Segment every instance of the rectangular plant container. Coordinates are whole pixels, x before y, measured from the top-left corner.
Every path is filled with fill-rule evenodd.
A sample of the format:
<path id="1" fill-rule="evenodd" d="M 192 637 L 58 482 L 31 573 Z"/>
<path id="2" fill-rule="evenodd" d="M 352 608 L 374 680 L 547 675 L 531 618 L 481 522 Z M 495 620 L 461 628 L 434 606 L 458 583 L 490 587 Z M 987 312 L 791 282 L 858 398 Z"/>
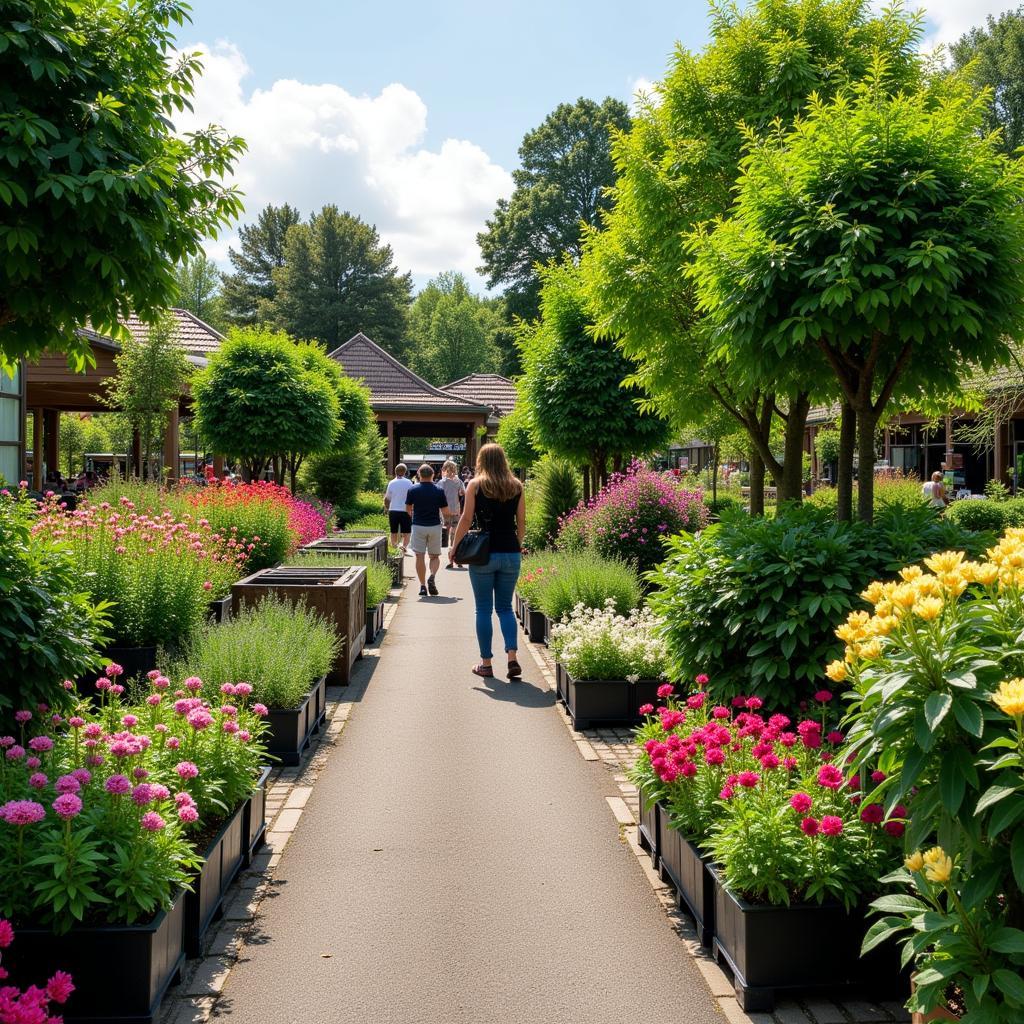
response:
<path id="1" fill-rule="evenodd" d="M 556 692 L 557 697 L 565 704 L 568 700 L 567 687 L 567 673 L 561 662 L 555 661 Z"/>
<path id="2" fill-rule="evenodd" d="M 639 844 L 650 856 L 655 870 L 659 867 L 661 852 L 661 811 L 659 802 L 652 799 L 649 802 L 642 788 L 638 793 L 639 807 L 638 840 Z"/>
<path id="3" fill-rule="evenodd" d="M 308 745 L 312 734 L 318 727 L 326 706 L 326 676 L 313 685 L 299 705 L 292 709 L 270 708 L 267 717 L 268 730 L 265 736 L 267 752 L 283 765 L 299 765 L 302 753 Z"/>
<path id="4" fill-rule="evenodd" d="M 404 558 L 401 554 L 393 555 L 389 553 L 387 556 L 387 563 L 391 573 L 392 587 L 401 587 L 404 574 Z"/>
<path id="5" fill-rule="evenodd" d="M 386 534 L 370 531 L 341 531 L 311 542 L 301 550 L 327 551 L 334 550 L 346 553 L 367 561 L 385 561 L 388 556 L 388 539 Z"/>
<path id="6" fill-rule="evenodd" d="M 231 883 L 242 866 L 246 853 L 246 810 L 249 804 L 248 800 L 238 806 L 211 842 L 204 853 L 204 863 L 192 883 L 192 890 L 185 893 L 185 914 L 184 945 L 187 958 L 195 958 L 202 955 L 202 940 L 220 910 Z"/>
<path id="7" fill-rule="evenodd" d="M 268 781 L 272 770 L 271 765 L 262 768 L 246 806 L 244 822 L 245 851 L 244 856 L 244 866 L 248 866 L 252 861 L 253 856 L 264 843 L 266 828 L 266 802 Z"/>
<path id="8" fill-rule="evenodd" d="M 601 724 L 627 724 L 631 721 L 630 704 L 630 683 L 626 680 L 577 680 L 566 670 L 567 709 L 573 721 L 574 728 L 578 730 Z"/>
<path id="9" fill-rule="evenodd" d="M 661 866 L 663 878 L 676 889 L 681 909 L 687 911 L 694 920 L 699 941 L 706 947 L 711 947 L 714 934 L 715 910 L 715 884 L 709 861 L 677 830 L 671 826 L 667 808 L 661 806 L 659 810 L 660 816 L 662 852 Z"/>
<path id="10" fill-rule="evenodd" d="M 519 620 L 524 629 L 526 628 L 529 614 L 529 605 L 527 601 L 523 599 L 520 599 L 519 610 Z"/>
<path id="11" fill-rule="evenodd" d="M 232 596 L 229 594 L 224 597 L 210 601 L 208 606 L 209 610 L 208 618 L 212 622 L 219 623 L 227 621 L 231 617 Z"/>
<path id="12" fill-rule="evenodd" d="M 788 906 L 750 904 L 730 893 L 716 869 L 710 868 L 715 884 L 714 955 L 732 973 L 738 1002 L 745 1011 L 771 1012 L 778 992 L 788 990 L 831 990 L 852 986 L 869 991 L 876 998 L 897 997 L 909 990 L 909 980 L 900 972 L 898 950 L 893 944 L 883 944 L 861 959 L 860 946 L 869 924 L 863 907 L 847 912 L 841 904 L 792 904 Z"/>
<path id="13" fill-rule="evenodd" d="M 232 584 L 233 614 L 237 615 L 244 606 L 256 604 L 263 597 L 271 594 L 295 604 L 303 603 L 332 623 L 344 642 L 329 676 L 329 682 L 347 685 L 351 677 L 351 672 L 365 642 L 366 618 L 366 570 L 364 566 L 345 565 L 336 567 L 304 568 L 300 566 L 265 569 Z"/>
<path id="14" fill-rule="evenodd" d="M 530 608 L 528 613 L 525 627 L 530 640 L 536 643 L 543 643 L 546 639 L 545 635 L 546 629 L 545 624 L 546 618 L 541 611 Z"/>
<path id="15" fill-rule="evenodd" d="M 640 713 L 639 708 L 649 704 L 657 706 L 661 701 L 657 694 L 657 690 L 662 683 L 658 680 L 642 679 L 632 685 L 632 714 L 638 722 L 644 717 Z"/>
<path id="16" fill-rule="evenodd" d="M 366 634 L 366 643 L 372 643 L 383 626 L 385 603 L 383 602 L 371 609 L 367 609 Z"/>
<path id="17" fill-rule="evenodd" d="M 167 988 L 178 979 L 184 959 L 183 941 L 185 910 L 185 892 L 180 890 L 171 907 L 146 924 L 77 926 L 59 937 L 47 929 L 17 926 L 15 942 L 4 953 L 4 966 L 10 973 L 10 984 L 43 986 L 56 969 L 72 974 L 75 990 L 60 1011 L 66 1024 L 153 1024 Z"/>
<path id="18" fill-rule="evenodd" d="M 514 595 L 513 605 L 514 613 L 519 621 L 522 622 L 522 599 L 517 591 Z"/>

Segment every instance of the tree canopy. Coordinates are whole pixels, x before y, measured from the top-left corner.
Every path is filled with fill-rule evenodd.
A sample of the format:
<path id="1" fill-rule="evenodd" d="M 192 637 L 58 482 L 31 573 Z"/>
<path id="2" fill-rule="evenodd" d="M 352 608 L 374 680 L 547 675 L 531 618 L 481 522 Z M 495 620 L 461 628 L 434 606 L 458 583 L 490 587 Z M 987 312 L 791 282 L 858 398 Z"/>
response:
<path id="1" fill-rule="evenodd" d="M 597 224 L 600 211 L 610 206 L 606 191 L 614 182 L 615 174 L 611 154 L 610 130 L 625 131 L 630 123 L 628 108 L 619 100 L 607 97 L 602 103 L 580 97 L 574 104 L 562 103 L 539 126 L 526 134 L 519 149 L 521 167 L 513 172 L 515 188 L 510 199 L 500 199 L 485 231 L 477 236 L 482 256 L 481 273 L 487 275 L 489 288 L 505 284 L 510 313 L 525 319 L 533 319 L 539 311 L 540 279 L 536 268 L 567 255 L 578 259 L 582 251 L 583 224 Z"/>
<path id="2" fill-rule="evenodd" d="M 177 292 L 173 305 L 186 309 L 218 331 L 225 328 L 223 297 L 221 293 L 221 282 L 222 276 L 215 263 L 202 252 L 192 257 L 187 258 L 176 268 Z"/>
<path id="3" fill-rule="evenodd" d="M 350 213 L 340 211 L 335 205 L 326 205 L 306 222 L 291 225 L 286 233 L 282 265 L 274 269 L 271 275 L 277 291 L 269 310 L 274 323 L 292 336 L 317 340 L 330 351 L 360 331 L 388 349 L 402 345 L 412 282 L 409 274 L 399 274 L 394 265 L 391 247 L 381 243 L 376 229 Z"/>
<path id="4" fill-rule="evenodd" d="M 520 401 L 513 410 L 501 419 L 495 439 L 504 449 L 511 465 L 516 469 L 529 470 L 543 453 L 536 442 L 528 408 L 524 402 Z"/>
<path id="5" fill-rule="evenodd" d="M 197 53 L 174 54 L 173 31 L 187 20 L 188 5 L 178 0 L 128 5 L 117 1 L 8 0 L 0 17 L 0 281 L 0 366 L 53 347 L 64 351 L 79 370 L 92 358 L 89 344 L 76 331 L 85 322 L 104 334 L 125 337 L 117 319 L 135 313 L 148 320 L 173 302 L 177 287 L 173 268 L 184 258 L 200 252 L 201 241 L 231 221 L 242 209 L 238 191 L 220 183 L 230 172 L 245 143 L 214 126 L 181 136 L 174 131 L 173 117 L 187 107 L 201 65 Z"/>

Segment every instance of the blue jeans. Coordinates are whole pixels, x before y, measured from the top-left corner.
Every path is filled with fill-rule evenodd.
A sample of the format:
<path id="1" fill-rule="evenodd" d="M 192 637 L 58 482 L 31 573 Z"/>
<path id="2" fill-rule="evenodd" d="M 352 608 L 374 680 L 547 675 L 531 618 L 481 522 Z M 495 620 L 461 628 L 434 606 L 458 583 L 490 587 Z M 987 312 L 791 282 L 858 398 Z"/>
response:
<path id="1" fill-rule="evenodd" d="M 517 649 L 517 623 L 512 608 L 512 599 L 521 568 L 521 555 L 517 553 L 492 553 L 487 565 L 469 565 L 469 574 L 476 606 L 476 630 L 481 658 L 492 659 L 492 646 L 493 628 L 492 611 L 497 613 L 506 652 Z"/>

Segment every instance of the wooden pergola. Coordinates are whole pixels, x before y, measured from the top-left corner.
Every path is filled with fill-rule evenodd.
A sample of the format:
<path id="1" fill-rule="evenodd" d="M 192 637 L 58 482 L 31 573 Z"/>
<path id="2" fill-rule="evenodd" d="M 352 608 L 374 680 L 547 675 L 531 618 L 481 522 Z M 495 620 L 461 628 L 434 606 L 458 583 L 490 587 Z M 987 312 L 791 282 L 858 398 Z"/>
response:
<path id="1" fill-rule="evenodd" d="M 329 355 L 341 365 L 347 376 L 361 380 L 371 392 L 371 404 L 381 432 L 388 440 L 387 470 L 391 475 L 400 458 L 403 438 L 440 437 L 464 440 L 466 447 L 465 463 L 471 466 L 475 463 L 478 436 L 486 430 L 490 408 L 484 404 L 470 401 L 430 385 L 366 336 L 360 332 Z"/>

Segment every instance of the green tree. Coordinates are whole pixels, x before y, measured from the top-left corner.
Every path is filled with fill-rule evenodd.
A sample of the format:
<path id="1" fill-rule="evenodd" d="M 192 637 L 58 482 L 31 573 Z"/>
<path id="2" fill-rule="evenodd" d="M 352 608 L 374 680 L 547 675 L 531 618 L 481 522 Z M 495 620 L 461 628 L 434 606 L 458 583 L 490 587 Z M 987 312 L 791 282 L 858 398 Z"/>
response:
<path id="1" fill-rule="evenodd" d="M 285 240 L 289 229 L 301 220 L 299 211 L 286 203 L 279 207 L 269 204 L 260 212 L 254 224 L 244 225 L 239 229 L 239 249 L 230 248 L 228 256 L 235 273 L 224 275 L 223 288 L 224 315 L 227 322 L 237 326 L 253 325 L 270 320 L 272 304 L 277 292 L 274 271 L 285 264 Z"/>
<path id="2" fill-rule="evenodd" d="M 80 416 L 75 413 L 63 413 L 60 417 L 58 436 L 60 453 L 66 476 L 71 479 L 76 475 L 81 465 L 81 457 L 86 450 L 85 443 L 85 424 Z"/>
<path id="3" fill-rule="evenodd" d="M 153 453 L 170 413 L 177 406 L 192 369 L 179 342 L 177 321 L 165 311 L 150 325 L 146 339 L 140 340 L 131 335 L 124 340 L 121 351 L 115 358 L 117 375 L 104 383 L 105 394 L 99 397 L 110 408 L 120 411 L 134 430 L 138 430 L 141 440 L 141 464 L 131 468 L 141 478 L 152 473 Z"/>
<path id="4" fill-rule="evenodd" d="M 525 134 L 519 152 L 521 167 L 513 172 L 514 190 L 510 198 L 499 200 L 494 214 L 478 237 L 482 260 L 480 272 L 488 277 L 488 288 L 505 285 L 509 312 L 523 319 L 534 319 L 539 311 L 540 278 L 537 267 L 568 255 L 577 260 L 582 252 L 583 225 L 596 225 L 600 212 L 610 205 L 606 190 L 615 182 L 609 132 L 628 130 L 630 120 L 627 106 L 610 96 L 600 103 L 580 97 L 574 104 L 562 103 L 539 126 Z"/>
<path id="5" fill-rule="evenodd" d="M 275 460 L 275 475 L 281 483 L 286 454 L 305 455 L 329 449 L 337 430 L 338 400 L 334 387 L 321 372 L 308 370 L 299 347 L 286 334 L 263 328 L 233 328 L 220 348 L 210 356 L 207 367 L 195 375 L 192 388 L 198 429 L 216 453 L 237 457 L 241 462 L 245 480 L 257 479 L 271 460 Z"/>
<path id="6" fill-rule="evenodd" d="M 215 264 L 202 253 L 181 261 L 175 271 L 178 289 L 174 304 L 189 311 L 215 329 L 220 330 L 225 326 L 223 297 L 221 293 L 221 275 Z"/>
<path id="7" fill-rule="evenodd" d="M 576 268 L 570 263 L 546 267 L 542 272 L 541 321 L 522 332 L 520 343 L 524 372 L 519 385 L 529 407 L 532 426 L 537 442 L 551 453 L 589 467 L 595 485 L 606 480 L 609 457 L 620 463 L 624 457 L 651 452 L 667 441 L 668 423 L 660 415 L 640 407 L 647 397 L 638 387 L 624 383 L 636 369 L 611 340 L 595 341 L 591 336 L 592 320 Z"/>
<path id="8" fill-rule="evenodd" d="M 242 205 L 236 189 L 219 184 L 230 172 L 245 143 L 215 127 L 179 136 L 172 118 L 187 107 L 200 66 L 197 53 L 174 54 L 174 29 L 185 23 L 189 6 L 180 0 L 127 4 L 112 0 L 7 0 L 0 15 L 0 343 L 0 366 L 49 348 L 65 351 L 75 368 L 82 369 L 90 358 L 89 342 L 76 332 L 82 323 L 121 339 L 126 333 L 117 321 L 133 311 L 148 320 L 173 301 L 176 286 L 173 267 L 238 214 Z"/>
<path id="9" fill-rule="evenodd" d="M 472 293 L 464 276 L 455 272 L 444 272 L 429 282 L 417 296 L 410 308 L 408 334 L 410 341 L 409 366 L 433 385 L 440 386 L 477 372 L 496 372 L 501 359 L 493 337 L 504 325 L 495 308 Z"/>
<path id="10" fill-rule="evenodd" d="M 399 349 L 404 337 L 412 281 L 408 274 L 400 275 L 394 266 L 392 249 L 380 242 L 377 230 L 360 219 L 329 204 L 307 222 L 291 226 L 286 234 L 283 264 L 271 274 L 278 291 L 270 307 L 275 324 L 294 336 L 317 340 L 331 351 L 360 330 L 391 351 Z"/>
<path id="11" fill-rule="evenodd" d="M 1002 129 L 1002 149 L 1008 155 L 1014 154 L 1024 143 L 1024 7 L 997 16 L 989 15 L 985 27 L 975 27 L 950 47 L 953 67 L 965 72 L 978 89 L 991 89 L 992 101 L 983 118 L 984 130 L 991 131 Z"/>
<path id="12" fill-rule="evenodd" d="M 512 411 L 501 419 L 495 439 L 504 449 L 510 463 L 515 469 L 529 470 L 543 453 L 539 448 L 535 440 L 528 407 L 526 401 L 520 400 Z"/>
<path id="13" fill-rule="evenodd" d="M 686 268 L 693 259 L 685 241 L 698 224 L 729 215 L 744 138 L 742 125 L 764 132 L 778 119 L 786 126 L 805 109 L 811 93 L 831 97 L 844 83 L 863 79 L 879 51 L 888 57 L 891 79 L 912 85 L 919 74 L 919 22 L 895 8 L 875 17 L 867 0 L 756 0 L 742 9 L 732 4 L 712 7 L 710 43 L 700 54 L 677 47 L 664 80 L 634 118 L 632 130 L 615 132 L 613 149 L 618 175 L 600 231 L 589 232 L 583 266 L 600 336 L 616 339 L 638 364 L 637 379 L 677 423 L 692 422 L 710 400 L 724 407 L 751 439 L 751 511 L 763 511 L 763 480 L 766 465 L 782 485 L 783 466 L 771 451 L 770 437 L 776 408 L 802 410 L 809 384 L 829 377 L 821 365 L 766 363 L 753 380 L 741 377 L 729 364 L 728 347 L 711 339 Z M 799 414 L 787 421 L 791 449 L 803 431 Z"/>
<path id="14" fill-rule="evenodd" d="M 819 352 L 831 367 L 845 401 L 856 415 L 859 464 L 858 516 L 872 520 L 876 427 L 893 396 L 935 392 L 958 380 L 965 364 L 987 368 L 1007 358 L 1006 338 L 1024 330 L 1024 165 L 1000 153 L 997 140 L 982 131 L 988 98 L 957 77 L 941 80 L 929 89 L 894 94 L 882 60 L 867 80 L 829 101 L 813 98 L 806 116 L 790 131 L 775 131 L 762 140 L 750 133 L 733 217 L 695 235 L 693 274 L 714 327 L 742 365 L 779 359 L 796 364 Z"/>

